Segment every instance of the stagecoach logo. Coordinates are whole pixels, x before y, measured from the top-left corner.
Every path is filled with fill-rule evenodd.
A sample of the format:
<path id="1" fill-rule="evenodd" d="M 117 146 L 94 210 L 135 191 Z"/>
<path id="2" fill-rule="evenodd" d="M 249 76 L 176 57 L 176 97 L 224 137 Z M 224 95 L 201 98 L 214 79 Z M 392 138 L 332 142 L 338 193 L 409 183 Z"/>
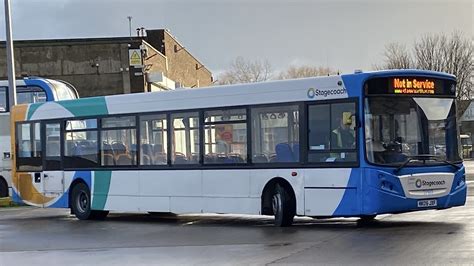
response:
<path id="1" fill-rule="evenodd" d="M 415 184 L 417 188 L 421 188 L 422 187 L 422 183 L 421 179 L 417 179 Z"/>
<path id="2" fill-rule="evenodd" d="M 426 187 L 426 186 L 431 188 L 433 186 L 441 186 L 445 185 L 446 182 L 443 180 L 426 181 L 426 180 L 417 179 L 415 183 L 415 186 L 418 188 Z"/>
<path id="3" fill-rule="evenodd" d="M 321 96 L 325 98 L 334 95 L 342 95 L 347 94 L 347 92 L 345 88 L 340 88 L 328 89 L 322 90 L 313 88 L 309 88 L 307 92 L 307 94 L 308 98 L 313 99 L 317 96 Z"/>

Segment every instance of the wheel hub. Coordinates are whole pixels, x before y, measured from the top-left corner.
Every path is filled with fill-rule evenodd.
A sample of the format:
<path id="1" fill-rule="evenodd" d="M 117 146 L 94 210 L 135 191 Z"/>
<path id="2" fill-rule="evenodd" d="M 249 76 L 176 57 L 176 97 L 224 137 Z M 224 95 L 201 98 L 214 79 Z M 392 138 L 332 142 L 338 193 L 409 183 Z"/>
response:
<path id="1" fill-rule="evenodd" d="M 78 198 L 78 202 L 77 203 L 78 209 L 82 212 L 86 212 L 87 209 L 89 204 L 89 200 L 87 194 L 83 192 L 81 192 Z"/>

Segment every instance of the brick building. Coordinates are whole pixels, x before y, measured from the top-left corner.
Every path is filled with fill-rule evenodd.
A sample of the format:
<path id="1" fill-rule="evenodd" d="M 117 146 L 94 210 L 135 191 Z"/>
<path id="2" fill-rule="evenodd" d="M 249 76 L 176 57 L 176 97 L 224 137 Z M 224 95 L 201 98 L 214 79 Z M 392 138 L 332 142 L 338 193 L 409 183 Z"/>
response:
<path id="1" fill-rule="evenodd" d="M 24 75 L 45 77 L 67 81 L 76 87 L 81 97 L 144 92 L 172 89 L 183 87 L 199 87 L 212 85 L 212 73 L 166 30 L 146 30 L 146 36 L 138 37 L 96 38 L 15 41 L 15 65 L 17 76 Z M 5 42 L 0 42 L 0 79 L 7 79 Z"/>

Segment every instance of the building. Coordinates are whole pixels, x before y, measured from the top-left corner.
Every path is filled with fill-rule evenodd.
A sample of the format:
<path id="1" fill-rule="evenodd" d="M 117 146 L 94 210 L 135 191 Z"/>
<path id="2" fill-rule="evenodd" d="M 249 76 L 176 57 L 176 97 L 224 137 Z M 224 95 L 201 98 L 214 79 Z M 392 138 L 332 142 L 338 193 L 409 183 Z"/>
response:
<path id="1" fill-rule="evenodd" d="M 212 73 L 166 30 L 161 29 L 157 30 L 147 30 L 146 35 L 134 37 L 100 38 L 14 41 L 15 65 L 17 76 L 24 75 L 45 77 L 67 81 L 76 87 L 81 97 L 85 97 L 129 93 L 145 92 L 174 89 L 182 87 L 192 88 L 212 85 L 213 80 Z M 0 79 L 7 79 L 6 56 L 5 42 L 0 42 Z"/>

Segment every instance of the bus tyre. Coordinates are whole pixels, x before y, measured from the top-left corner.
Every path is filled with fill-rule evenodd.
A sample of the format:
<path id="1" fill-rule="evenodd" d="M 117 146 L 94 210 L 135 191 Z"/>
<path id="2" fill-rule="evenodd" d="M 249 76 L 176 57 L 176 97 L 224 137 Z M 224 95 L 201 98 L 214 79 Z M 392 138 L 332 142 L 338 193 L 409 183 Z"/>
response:
<path id="1" fill-rule="evenodd" d="M 360 218 L 357 222 L 358 225 L 360 226 L 364 226 L 374 224 L 376 221 L 376 215 L 364 215 L 360 217 Z"/>
<path id="2" fill-rule="evenodd" d="M 95 210 L 91 210 L 91 200 L 90 191 L 87 185 L 83 183 L 79 183 L 73 187 L 71 195 L 72 195 L 71 200 L 72 200 L 71 205 L 72 213 L 74 213 L 77 218 L 81 220 L 102 220 L 106 218 L 109 212 L 107 211 Z"/>
<path id="3" fill-rule="evenodd" d="M 0 177 L 0 198 L 7 197 L 8 197 L 8 186 L 5 180 L 2 180 L 4 179 Z"/>
<path id="4" fill-rule="evenodd" d="M 283 227 L 290 226 L 293 222 L 294 217 L 295 213 L 294 207 L 293 200 L 288 192 L 280 184 L 276 184 L 274 193 L 272 197 L 272 205 L 273 211 L 275 218 L 275 225 L 279 227 Z"/>
<path id="5" fill-rule="evenodd" d="M 91 218 L 89 219 L 98 220 L 104 220 L 107 216 L 109 213 L 109 211 L 92 210 L 91 213 Z"/>
<path id="6" fill-rule="evenodd" d="M 92 218 L 91 203 L 90 191 L 87 185 L 83 183 L 77 183 L 73 188 L 71 194 L 71 207 L 72 211 L 78 219 L 83 220 L 87 220 Z"/>

